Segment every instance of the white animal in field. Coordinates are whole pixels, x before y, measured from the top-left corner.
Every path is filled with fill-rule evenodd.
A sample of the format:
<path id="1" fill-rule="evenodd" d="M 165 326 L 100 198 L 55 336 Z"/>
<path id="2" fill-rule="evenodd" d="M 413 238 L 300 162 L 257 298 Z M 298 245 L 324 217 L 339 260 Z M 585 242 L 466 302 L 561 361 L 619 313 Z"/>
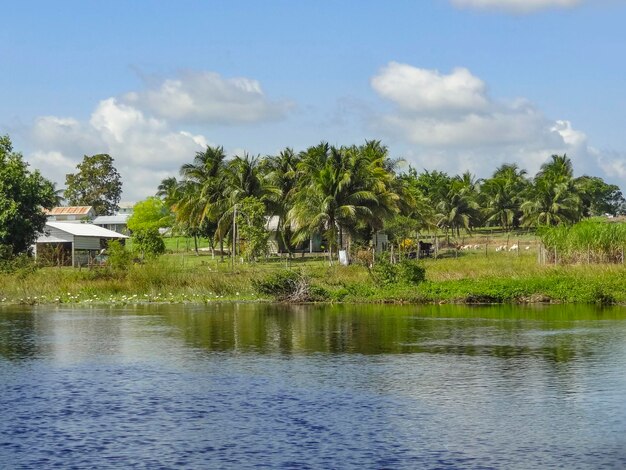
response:
<path id="1" fill-rule="evenodd" d="M 474 250 L 478 250 L 480 249 L 480 245 L 478 244 L 476 244 L 473 246 Z"/>
<path id="2" fill-rule="evenodd" d="M 526 246 L 525 249 L 526 251 L 530 250 L 530 246 Z"/>
<path id="3" fill-rule="evenodd" d="M 519 247 L 518 244 L 516 244 L 512 245 L 509 249 L 509 251 L 513 251 L 518 250 Z"/>
<path id="4" fill-rule="evenodd" d="M 498 246 L 495 251 L 497 252 L 504 251 L 505 251 L 507 247 L 505 246 L 507 245 L 500 245 L 502 246 Z"/>

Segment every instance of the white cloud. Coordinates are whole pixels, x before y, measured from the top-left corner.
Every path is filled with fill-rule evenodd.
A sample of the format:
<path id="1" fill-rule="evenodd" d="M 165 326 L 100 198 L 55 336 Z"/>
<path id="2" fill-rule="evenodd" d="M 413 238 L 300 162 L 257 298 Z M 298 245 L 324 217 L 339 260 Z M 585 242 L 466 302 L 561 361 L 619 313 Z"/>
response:
<path id="1" fill-rule="evenodd" d="M 391 112 L 375 116 L 371 123 L 372 128 L 404 143 L 409 161 L 418 167 L 435 168 L 456 173 L 468 169 L 482 176 L 487 176 L 499 165 L 506 162 L 516 162 L 533 174 L 553 154 L 567 154 L 572 158 L 576 172 L 612 176 L 626 170 L 626 163 L 615 157 L 607 158 L 590 146 L 586 135 L 573 127 L 569 121 L 549 119 L 531 103 L 523 99 L 508 101 L 491 99 L 486 93 L 486 84 L 467 69 L 458 68 L 447 74 L 392 62 L 371 79 L 373 89 L 394 106 Z"/>
<path id="2" fill-rule="evenodd" d="M 212 144 L 205 136 L 178 128 L 186 123 L 225 124 L 247 124 L 282 118 L 292 105 L 287 102 L 269 100 L 265 95 L 259 82 L 248 78 L 224 78 L 214 72 L 188 72 L 176 78 L 163 80 L 155 86 L 102 100 L 95 107 L 89 119 L 84 122 L 71 117 L 43 116 L 36 119 L 30 131 L 30 139 L 33 150 L 28 157 L 30 163 L 56 182 L 58 187 L 63 187 L 66 173 L 74 172 L 85 154 L 109 153 L 114 159 L 116 167 L 123 177 L 124 200 L 137 200 L 153 194 L 162 178 L 176 174 L 183 163 L 191 161 L 197 152 Z"/>
<path id="3" fill-rule="evenodd" d="M 32 142 L 38 148 L 28 158 L 29 162 L 46 176 L 56 181 L 58 187 L 63 187 L 66 174 L 76 171 L 75 167 L 82 159 L 83 155 L 92 155 L 98 153 L 109 153 L 115 160 L 115 165 L 123 178 L 124 200 L 138 200 L 154 193 L 161 179 L 176 173 L 181 164 L 191 160 L 197 151 L 201 150 L 210 142 L 203 136 L 184 131 L 173 130 L 165 121 L 145 116 L 143 112 L 126 104 L 121 103 L 114 97 L 99 102 L 87 123 L 82 123 L 74 119 L 49 116 L 37 119 L 31 132 Z"/>
<path id="4" fill-rule="evenodd" d="M 487 105 L 484 83 L 464 68 L 456 68 L 450 75 L 443 75 L 436 71 L 418 68 L 395 62 L 391 62 L 372 78 L 371 85 L 378 94 L 396 103 L 398 107 L 410 111 L 441 111 L 463 109 L 480 109 Z"/>
<path id="5" fill-rule="evenodd" d="M 544 9 L 553 8 L 568 8 L 576 6 L 582 2 L 582 0 L 450 0 L 453 4 L 460 7 L 481 9 L 506 11 L 516 13 L 527 13 Z"/>
<path id="6" fill-rule="evenodd" d="M 271 101 L 265 95 L 259 82 L 249 78 L 225 78 L 215 72 L 187 72 L 174 79 L 167 79 L 149 89 L 126 94 L 123 100 L 137 108 L 148 111 L 159 117 L 174 121 L 201 123 L 234 124 L 259 122 L 283 118 L 293 104 L 286 101 Z"/>

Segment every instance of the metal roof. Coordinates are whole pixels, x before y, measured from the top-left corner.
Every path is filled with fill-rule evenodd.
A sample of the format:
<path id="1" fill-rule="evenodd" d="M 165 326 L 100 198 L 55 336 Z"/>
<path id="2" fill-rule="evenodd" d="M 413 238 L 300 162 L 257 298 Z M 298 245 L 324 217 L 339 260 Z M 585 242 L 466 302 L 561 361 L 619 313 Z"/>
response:
<path id="1" fill-rule="evenodd" d="M 106 238 L 129 238 L 128 236 L 91 224 L 82 224 L 58 222 L 47 222 L 46 226 L 54 228 L 75 236 Z"/>
<path id="2" fill-rule="evenodd" d="M 43 210 L 48 215 L 88 215 L 91 210 L 92 210 L 92 206 L 58 206 L 60 207 L 55 207 L 49 210 Z"/>
<path id="3" fill-rule="evenodd" d="M 94 219 L 92 223 L 96 225 L 105 224 L 126 224 L 131 215 L 132 214 L 117 214 L 119 215 L 107 216 L 99 216 Z"/>

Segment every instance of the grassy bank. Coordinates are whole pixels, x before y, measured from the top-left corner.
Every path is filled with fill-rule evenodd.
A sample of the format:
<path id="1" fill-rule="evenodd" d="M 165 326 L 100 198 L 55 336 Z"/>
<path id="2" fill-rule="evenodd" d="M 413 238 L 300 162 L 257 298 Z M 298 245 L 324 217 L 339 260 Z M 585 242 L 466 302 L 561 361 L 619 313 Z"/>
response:
<path id="1" fill-rule="evenodd" d="M 288 263 L 284 259 L 250 265 L 236 265 L 233 271 L 229 262 L 221 263 L 207 254 L 199 256 L 174 254 L 119 272 L 100 269 L 43 268 L 36 270 L 21 270 L 12 274 L 0 274 L 0 304 L 99 303 L 121 304 L 147 302 L 197 302 L 273 300 L 270 296 L 259 295 L 253 284 L 288 268 L 302 273 L 322 296 L 324 300 L 336 302 L 493 303 L 556 302 L 573 303 L 607 303 L 626 304 L 626 269 L 624 265 L 588 264 L 561 266 L 542 266 L 537 263 L 536 253 L 502 253 L 486 256 L 481 253 L 462 253 L 442 259 L 429 259 L 422 261 L 426 271 L 426 281 L 417 285 L 399 284 L 383 285 L 363 266 L 329 266 L 325 260 L 299 258 Z"/>

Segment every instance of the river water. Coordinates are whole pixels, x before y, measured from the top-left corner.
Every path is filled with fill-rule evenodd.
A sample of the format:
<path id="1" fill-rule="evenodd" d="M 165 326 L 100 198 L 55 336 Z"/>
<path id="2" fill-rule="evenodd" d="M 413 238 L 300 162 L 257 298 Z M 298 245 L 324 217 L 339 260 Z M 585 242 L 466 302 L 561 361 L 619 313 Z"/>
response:
<path id="1" fill-rule="evenodd" d="M 585 307 L 325 306 L 280 306 L 246 304 L 178 305 L 99 308 L 17 307 L 0 309 L 0 469 L 79 468 L 356 468 L 521 468 L 626 468 L 626 309 Z"/>

